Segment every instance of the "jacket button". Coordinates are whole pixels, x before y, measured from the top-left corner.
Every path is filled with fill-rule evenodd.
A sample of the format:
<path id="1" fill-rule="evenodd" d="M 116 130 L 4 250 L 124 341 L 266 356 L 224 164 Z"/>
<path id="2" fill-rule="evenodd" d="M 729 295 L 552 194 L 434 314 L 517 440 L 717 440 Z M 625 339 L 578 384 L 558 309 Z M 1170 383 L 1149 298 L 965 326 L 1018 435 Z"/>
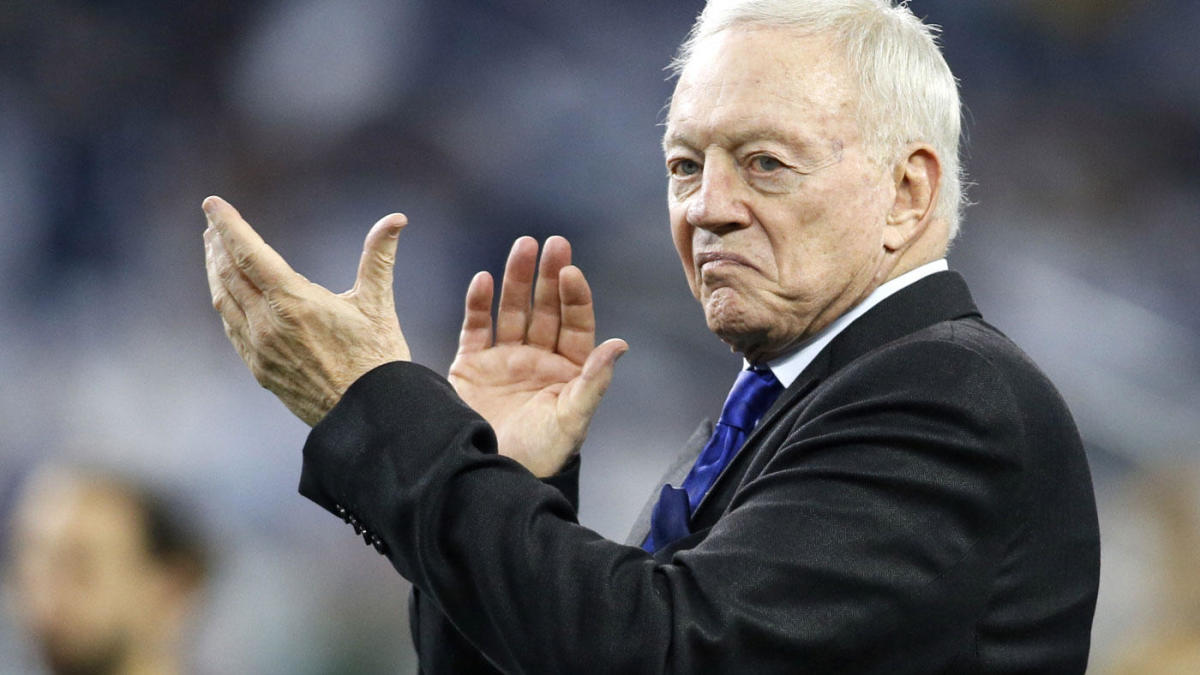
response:
<path id="1" fill-rule="evenodd" d="M 382 555 L 386 554 L 387 548 L 384 542 L 376 536 L 372 538 L 371 544 L 378 553 Z"/>
<path id="2" fill-rule="evenodd" d="M 338 516 L 345 522 L 349 523 L 349 517 L 347 509 L 341 505 L 335 504 L 335 509 Z"/>

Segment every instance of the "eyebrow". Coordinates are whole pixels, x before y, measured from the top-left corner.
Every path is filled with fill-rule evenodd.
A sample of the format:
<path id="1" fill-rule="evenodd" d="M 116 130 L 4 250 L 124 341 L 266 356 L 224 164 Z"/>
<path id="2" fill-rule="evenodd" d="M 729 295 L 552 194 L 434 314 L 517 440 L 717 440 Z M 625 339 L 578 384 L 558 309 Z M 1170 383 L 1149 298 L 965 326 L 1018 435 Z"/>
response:
<path id="1" fill-rule="evenodd" d="M 722 145 L 728 143 L 732 147 L 737 148 L 756 141 L 771 141 L 794 148 L 801 151 L 819 144 L 810 142 L 772 127 L 762 126 L 739 130 L 731 135 L 721 134 Z M 678 145 L 690 147 L 697 147 L 699 143 L 691 142 L 687 133 L 675 132 L 664 134 L 662 144 L 663 150 Z"/>
<path id="2" fill-rule="evenodd" d="M 772 141 L 793 149 L 801 155 L 815 155 L 815 157 L 798 157 L 794 159 L 802 165 L 795 167 L 798 172 L 808 174 L 838 163 L 844 156 L 844 143 L 840 138 L 817 142 L 802 140 L 770 127 L 751 127 L 721 139 L 736 149 L 757 141 Z M 687 134 L 674 133 L 663 135 L 663 152 L 674 146 L 679 145 L 694 148 L 699 144 L 690 142 Z"/>

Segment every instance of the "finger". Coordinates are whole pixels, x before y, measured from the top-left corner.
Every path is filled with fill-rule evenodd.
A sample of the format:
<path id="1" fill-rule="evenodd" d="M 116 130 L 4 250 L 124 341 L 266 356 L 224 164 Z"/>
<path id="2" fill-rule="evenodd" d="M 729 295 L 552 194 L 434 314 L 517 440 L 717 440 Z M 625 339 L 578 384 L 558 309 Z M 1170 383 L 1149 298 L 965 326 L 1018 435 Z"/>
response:
<path id="1" fill-rule="evenodd" d="M 578 365 L 584 363 L 593 349 L 595 342 L 595 319 L 591 291 L 583 274 L 576 266 L 566 266 L 559 272 L 559 290 L 561 298 L 561 323 L 557 344 L 557 352 Z"/>
<path id="2" fill-rule="evenodd" d="M 239 308 L 248 321 L 252 321 L 252 315 L 257 311 L 264 301 L 263 292 L 253 285 L 236 266 L 219 235 L 214 234 L 210 239 L 211 266 L 221 286 L 231 299 Z"/>
<path id="3" fill-rule="evenodd" d="M 277 322 L 278 315 L 265 293 L 254 286 L 233 263 L 219 236 L 214 236 L 212 240 L 214 267 L 218 280 L 239 311 L 230 310 L 221 313 L 226 329 L 226 333 L 243 360 L 259 378 L 256 368 L 257 354 L 254 345 L 264 337 L 263 330 L 267 330 Z"/>
<path id="4" fill-rule="evenodd" d="M 464 319 L 460 335 L 458 353 L 462 354 L 482 350 L 491 346 L 492 338 L 492 320 L 491 311 L 494 289 L 494 281 L 488 272 L 479 272 L 473 278 L 469 285 L 466 296 Z"/>
<path id="5" fill-rule="evenodd" d="M 204 200 L 202 207 L 210 225 L 218 234 L 233 263 L 257 289 L 268 291 L 279 288 L 298 276 L 277 252 L 265 243 L 262 239 L 231 205 L 219 197 L 211 196 Z"/>
<path id="6" fill-rule="evenodd" d="M 222 318 L 226 334 L 232 341 L 235 333 L 240 334 L 244 333 L 247 326 L 247 322 L 243 309 L 232 296 L 226 288 L 218 272 L 212 241 L 219 237 L 213 229 L 207 228 L 204 234 L 205 245 L 206 271 L 213 306 Z"/>
<path id="7" fill-rule="evenodd" d="M 577 384 L 566 393 L 568 406 L 572 413 L 579 416 L 577 419 L 590 420 L 611 383 L 617 360 L 630 349 L 626 341 L 619 339 L 609 339 L 594 349 L 587 357 Z"/>
<path id="8" fill-rule="evenodd" d="M 530 300 L 538 248 L 537 240 L 526 236 L 517 239 L 512 248 L 505 267 L 497 313 L 495 339 L 497 344 L 522 342 L 525 336 L 529 318 Z"/>
<path id="9" fill-rule="evenodd" d="M 532 313 L 526 339 L 527 344 L 553 351 L 557 343 L 561 319 L 561 312 L 558 277 L 561 269 L 570 264 L 571 254 L 570 244 L 564 237 L 552 236 L 544 244 L 535 285 L 532 306 Z"/>
<path id="10" fill-rule="evenodd" d="M 393 273 L 399 232 L 408 224 L 405 214 L 393 213 L 377 221 L 366 236 L 363 252 L 360 261 L 353 293 L 375 307 L 390 309 L 394 306 Z"/>
<path id="11" fill-rule="evenodd" d="M 247 348 L 251 337 L 252 327 L 243 309 L 226 287 L 220 275 L 214 247 L 219 244 L 219 236 L 209 227 L 205 232 L 206 248 L 206 270 L 214 307 L 220 316 L 225 334 L 246 365 L 254 369 L 253 350 Z"/>

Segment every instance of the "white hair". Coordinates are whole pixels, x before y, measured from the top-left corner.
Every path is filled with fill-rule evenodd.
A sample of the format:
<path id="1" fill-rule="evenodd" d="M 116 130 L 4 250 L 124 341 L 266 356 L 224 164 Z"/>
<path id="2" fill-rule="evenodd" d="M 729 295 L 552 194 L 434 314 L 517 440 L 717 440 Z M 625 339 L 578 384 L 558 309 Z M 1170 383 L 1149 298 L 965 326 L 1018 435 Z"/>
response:
<path id="1" fill-rule="evenodd" d="M 935 214 L 947 220 L 951 240 L 957 233 L 964 201 L 964 178 L 959 155 L 961 112 L 957 83 L 942 54 L 937 41 L 939 27 L 921 22 L 907 6 L 907 1 L 881 0 L 709 0 L 669 67 L 677 76 L 686 66 L 700 42 L 730 27 L 746 24 L 789 27 L 804 35 L 830 35 L 844 51 L 851 72 L 858 74 L 860 93 L 858 116 L 866 147 L 883 167 L 892 164 L 909 143 L 924 142 L 933 147 L 941 160 L 942 174 Z"/>

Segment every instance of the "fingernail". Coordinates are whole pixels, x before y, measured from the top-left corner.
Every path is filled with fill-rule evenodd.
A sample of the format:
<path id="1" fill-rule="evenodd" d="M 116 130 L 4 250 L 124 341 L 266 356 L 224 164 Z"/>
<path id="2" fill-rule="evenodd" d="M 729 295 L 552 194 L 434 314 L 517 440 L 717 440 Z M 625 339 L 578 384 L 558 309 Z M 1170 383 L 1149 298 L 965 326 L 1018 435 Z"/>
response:
<path id="1" fill-rule="evenodd" d="M 224 201 L 223 199 L 216 195 L 211 195 L 203 200 L 202 204 L 202 208 L 207 215 L 212 216 L 220 203 Z"/>
<path id="2" fill-rule="evenodd" d="M 376 222 L 373 228 L 384 227 L 384 235 L 390 238 L 397 238 L 400 231 L 407 225 L 407 219 L 402 213 L 392 213 L 382 218 Z"/>

